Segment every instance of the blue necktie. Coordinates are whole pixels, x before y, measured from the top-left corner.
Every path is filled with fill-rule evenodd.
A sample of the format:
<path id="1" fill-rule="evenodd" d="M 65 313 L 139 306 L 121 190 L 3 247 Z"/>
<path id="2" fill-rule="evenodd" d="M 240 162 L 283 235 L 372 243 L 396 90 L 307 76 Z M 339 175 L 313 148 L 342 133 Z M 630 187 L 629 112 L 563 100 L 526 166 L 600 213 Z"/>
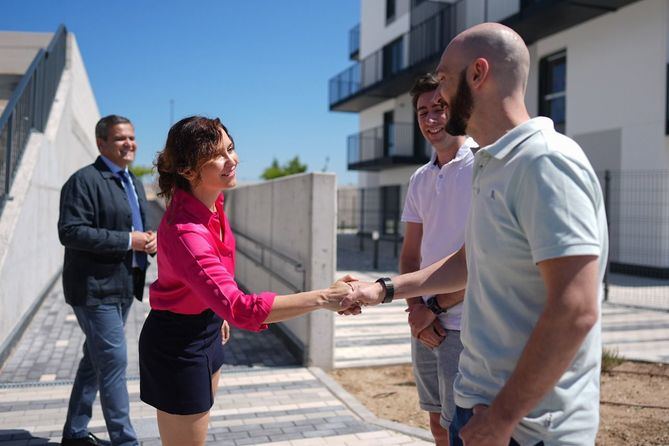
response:
<path id="1" fill-rule="evenodd" d="M 136 195 L 130 177 L 126 171 L 119 171 L 118 173 L 123 182 L 124 187 L 131 210 L 132 216 L 133 231 L 138 231 L 143 232 L 144 230 L 137 196 Z M 145 252 L 133 251 L 134 259 L 138 267 L 145 270 L 147 263 L 147 257 Z"/>

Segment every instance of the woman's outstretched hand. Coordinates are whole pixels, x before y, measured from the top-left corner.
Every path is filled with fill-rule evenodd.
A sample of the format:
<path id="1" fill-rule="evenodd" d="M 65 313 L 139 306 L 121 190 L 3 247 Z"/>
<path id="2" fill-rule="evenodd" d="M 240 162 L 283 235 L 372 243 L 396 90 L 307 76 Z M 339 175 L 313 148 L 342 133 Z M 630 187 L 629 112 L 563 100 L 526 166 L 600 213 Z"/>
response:
<path id="1" fill-rule="evenodd" d="M 343 314 L 351 314 L 346 312 L 346 309 L 357 306 L 358 307 L 370 305 L 377 305 L 382 302 L 384 295 L 384 290 L 377 282 L 364 282 L 351 279 L 351 276 L 346 276 L 340 280 L 348 282 L 353 291 L 353 292 L 343 299 L 341 303 Z"/>
<path id="2" fill-rule="evenodd" d="M 336 311 L 342 314 L 360 314 L 360 307 L 356 304 L 343 306 L 341 301 L 350 300 L 350 295 L 354 292 L 354 288 L 352 284 L 357 280 L 353 276 L 347 275 L 332 284 L 326 291 L 327 301 L 324 307 L 332 311 Z"/>

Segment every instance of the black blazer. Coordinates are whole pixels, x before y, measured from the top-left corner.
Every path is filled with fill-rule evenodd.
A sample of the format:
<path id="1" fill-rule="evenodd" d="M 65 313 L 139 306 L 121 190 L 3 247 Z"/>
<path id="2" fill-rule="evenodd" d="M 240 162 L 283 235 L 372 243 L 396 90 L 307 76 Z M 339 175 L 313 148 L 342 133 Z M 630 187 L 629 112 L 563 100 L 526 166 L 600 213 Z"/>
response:
<path id="1" fill-rule="evenodd" d="M 128 250 L 128 235 L 132 227 L 132 215 L 130 206 L 120 178 L 112 173 L 99 156 L 94 163 L 79 170 L 70 177 L 61 190 L 58 229 L 60 241 L 65 248 L 63 272 L 63 285 L 66 302 L 72 305 L 93 305 L 117 303 L 132 299 L 133 294 L 141 301 L 144 287 L 145 271 L 132 270 L 132 251 Z M 142 183 L 130 174 L 137 193 L 144 229 L 148 230 L 146 216 L 147 201 Z"/>

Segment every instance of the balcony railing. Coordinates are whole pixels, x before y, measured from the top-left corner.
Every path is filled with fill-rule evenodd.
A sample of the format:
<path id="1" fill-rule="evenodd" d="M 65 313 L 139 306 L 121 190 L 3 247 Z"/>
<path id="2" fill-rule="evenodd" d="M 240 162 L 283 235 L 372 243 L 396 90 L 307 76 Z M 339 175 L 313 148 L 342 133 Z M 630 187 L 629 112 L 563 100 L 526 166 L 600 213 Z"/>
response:
<path id="1" fill-rule="evenodd" d="M 361 65 L 358 63 L 340 73 L 329 81 L 329 95 L 330 105 L 351 96 L 360 91 L 360 69 Z"/>
<path id="2" fill-rule="evenodd" d="M 44 131 L 66 61 L 67 29 L 61 25 L 55 34 L 46 50 L 40 49 L 14 91 L 0 117 L 0 213 L 8 196 L 18 166 L 29 137 L 32 130 Z"/>
<path id="3" fill-rule="evenodd" d="M 409 89 L 405 84 L 410 81 L 399 76 L 427 60 L 431 61 L 440 55 L 447 43 L 457 32 L 457 18 L 464 15 L 459 9 L 464 9 L 464 0 L 446 6 L 435 15 L 426 20 L 384 47 L 369 55 L 330 80 L 330 109 L 349 111 L 359 111 L 363 107 L 369 105 L 367 100 L 362 104 L 358 104 L 352 109 L 337 107 L 343 102 L 367 90 L 371 90 L 390 79 L 398 78 L 402 85 L 402 89 Z M 376 103 L 387 97 L 393 97 L 399 91 L 383 91 L 376 95 L 372 102 Z M 360 78 L 351 81 L 351 73 L 359 74 Z"/>
<path id="4" fill-rule="evenodd" d="M 499 21 L 512 27 L 529 43 L 638 0 L 613 0 L 603 7 L 602 2 L 592 1 L 572 2 L 564 0 L 460 0 L 450 4 L 446 4 L 430 17 L 411 28 L 409 32 L 400 36 L 395 42 L 400 42 L 391 50 L 392 43 L 366 57 L 330 80 L 330 110 L 357 112 L 408 91 L 416 76 L 434 69 L 442 52 L 453 37 L 471 25 L 489 21 Z M 358 77 L 351 81 L 351 73 L 355 73 Z M 414 1 L 414 8 L 424 6 Z"/>
<path id="5" fill-rule="evenodd" d="M 355 25 L 349 32 L 349 57 L 353 60 L 357 60 L 359 54 L 360 44 L 360 24 Z"/>
<path id="6" fill-rule="evenodd" d="M 409 44 L 409 64 L 412 66 L 439 56 L 451 39 L 455 34 L 456 24 L 455 15 L 457 5 L 445 8 L 435 15 L 410 30 L 408 34 Z"/>
<path id="7" fill-rule="evenodd" d="M 406 69 L 408 60 L 406 54 L 406 46 L 407 38 L 406 34 L 395 41 L 365 58 L 342 72 L 330 80 L 330 105 L 341 101 L 398 73 Z"/>
<path id="8" fill-rule="evenodd" d="M 414 126 L 410 123 L 392 123 L 366 130 L 349 136 L 347 141 L 348 147 L 348 167 L 352 170 L 380 170 L 391 165 L 411 165 L 424 163 L 428 160 L 430 147 L 420 143 L 416 145 L 414 135 Z"/>

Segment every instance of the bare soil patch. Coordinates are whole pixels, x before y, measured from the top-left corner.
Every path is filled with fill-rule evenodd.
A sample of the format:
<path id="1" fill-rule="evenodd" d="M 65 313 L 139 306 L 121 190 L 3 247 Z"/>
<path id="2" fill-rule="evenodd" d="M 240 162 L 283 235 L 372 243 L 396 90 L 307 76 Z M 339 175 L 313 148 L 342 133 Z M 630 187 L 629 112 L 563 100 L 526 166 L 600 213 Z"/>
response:
<path id="1" fill-rule="evenodd" d="M 652 445 L 665 446 L 669 445 L 669 365 L 651 364 L 627 361 L 607 372 L 602 374 L 601 401 L 601 419 L 597 445 Z M 331 374 L 343 387 L 357 398 L 379 417 L 429 430 L 428 415 L 419 408 L 416 389 L 411 365 L 403 365 L 368 368 L 356 368 L 335 370 Z"/>

